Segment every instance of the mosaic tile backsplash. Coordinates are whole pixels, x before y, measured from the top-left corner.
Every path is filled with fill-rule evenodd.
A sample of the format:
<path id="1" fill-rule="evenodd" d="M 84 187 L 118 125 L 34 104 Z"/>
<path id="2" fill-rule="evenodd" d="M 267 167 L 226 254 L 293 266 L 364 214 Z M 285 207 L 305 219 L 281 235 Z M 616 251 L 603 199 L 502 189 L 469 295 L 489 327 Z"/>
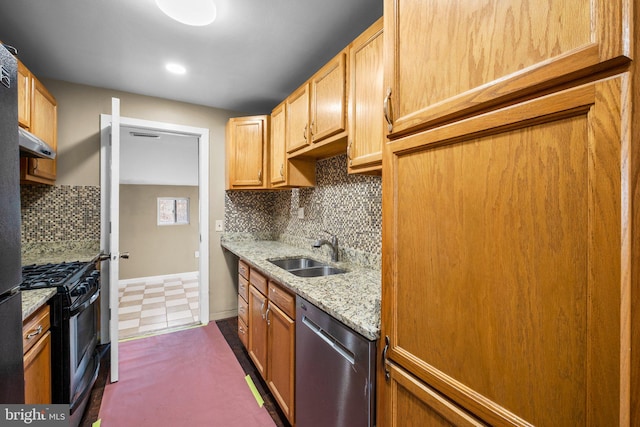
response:
<path id="1" fill-rule="evenodd" d="M 21 239 L 23 244 L 38 243 L 47 243 L 69 241 L 100 241 L 100 188 L 96 186 L 57 186 L 35 185 L 21 185 L 21 216 L 22 220 Z"/>
<path id="2" fill-rule="evenodd" d="M 347 161 L 346 154 L 318 161 L 316 167 L 316 187 L 267 192 L 227 191 L 225 203 L 225 231 L 232 233 L 254 233 L 259 232 L 271 234 L 273 238 L 295 246 L 308 248 L 314 240 L 328 237 L 325 230 L 338 236 L 342 256 L 350 257 L 351 252 L 360 252 L 356 258 L 361 259 L 363 253 L 373 266 L 378 266 L 381 254 L 382 207 L 381 203 L 382 191 L 381 176 L 347 175 Z M 298 219 L 298 207 L 304 208 L 304 219 Z M 328 253 L 331 249 L 323 245 L 322 250 Z"/>

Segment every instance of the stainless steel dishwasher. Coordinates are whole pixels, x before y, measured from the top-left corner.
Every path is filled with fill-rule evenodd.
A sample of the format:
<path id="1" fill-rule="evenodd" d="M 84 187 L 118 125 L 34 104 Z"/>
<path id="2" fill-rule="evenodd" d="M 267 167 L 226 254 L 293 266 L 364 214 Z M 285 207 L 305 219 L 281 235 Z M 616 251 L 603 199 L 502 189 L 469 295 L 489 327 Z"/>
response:
<path id="1" fill-rule="evenodd" d="M 376 342 L 368 340 L 299 296 L 296 296 L 296 364 L 295 371 L 296 427 L 342 427 L 375 426 L 375 376 Z"/>

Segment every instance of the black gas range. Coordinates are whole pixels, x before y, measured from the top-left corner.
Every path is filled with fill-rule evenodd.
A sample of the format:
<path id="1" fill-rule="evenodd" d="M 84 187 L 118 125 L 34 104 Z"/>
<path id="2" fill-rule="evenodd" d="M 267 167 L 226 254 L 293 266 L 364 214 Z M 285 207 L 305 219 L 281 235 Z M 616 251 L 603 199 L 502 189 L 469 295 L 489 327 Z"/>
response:
<path id="1" fill-rule="evenodd" d="M 71 427 L 79 425 L 90 393 L 99 371 L 100 359 L 96 349 L 98 341 L 98 300 L 100 293 L 100 273 L 96 268 L 97 259 L 87 262 L 79 261 L 23 266 L 22 271 L 23 279 L 21 290 L 29 290 L 47 288 L 56 288 L 56 294 L 49 301 L 51 317 L 52 349 L 52 395 L 53 403 L 70 404 Z"/>

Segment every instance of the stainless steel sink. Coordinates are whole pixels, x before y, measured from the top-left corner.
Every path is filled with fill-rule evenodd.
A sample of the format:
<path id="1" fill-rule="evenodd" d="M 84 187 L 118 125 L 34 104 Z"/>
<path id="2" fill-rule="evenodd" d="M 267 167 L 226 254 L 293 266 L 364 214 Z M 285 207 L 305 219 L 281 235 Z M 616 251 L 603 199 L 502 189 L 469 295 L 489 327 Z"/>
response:
<path id="1" fill-rule="evenodd" d="M 331 266 L 326 265 L 324 266 L 316 267 L 312 267 L 294 270 L 289 270 L 289 272 L 297 276 L 302 277 L 318 277 L 344 273 L 347 271 Z"/>
<path id="2" fill-rule="evenodd" d="M 317 260 L 305 257 L 298 257 L 296 258 L 281 259 L 273 260 L 268 260 L 273 264 L 299 277 L 318 277 L 344 273 L 347 271 L 337 268 Z"/>
<path id="3" fill-rule="evenodd" d="M 298 258 L 293 258 L 273 260 L 268 260 L 273 264 L 288 271 L 293 270 L 299 269 L 327 265 L 319 261 L 309 258 L 303 257 Z"/>

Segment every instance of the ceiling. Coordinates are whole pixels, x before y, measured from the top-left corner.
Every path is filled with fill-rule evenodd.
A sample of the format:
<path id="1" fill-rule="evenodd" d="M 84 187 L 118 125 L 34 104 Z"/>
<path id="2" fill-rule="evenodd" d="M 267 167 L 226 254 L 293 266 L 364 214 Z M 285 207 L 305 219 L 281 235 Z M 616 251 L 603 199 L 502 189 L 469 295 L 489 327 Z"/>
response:
<path id="1" fill-rule="evenodd" d="M 153 0 L 14 0 L 0 2 L 0 40 L 18 49 L 18 56 L 36 76 L 203 105 L 252 114 L 270 113 L 272 109 L 373 22 L 382 15 L 382 0 L 214 0 L 217 8 L 217 19 L 206 27 L 190 27 L 171 20 L 157 8 Z M 188 69 L 185 75 L 172 75 L 163 69 L 166 62 L 179 62 Z"/>

